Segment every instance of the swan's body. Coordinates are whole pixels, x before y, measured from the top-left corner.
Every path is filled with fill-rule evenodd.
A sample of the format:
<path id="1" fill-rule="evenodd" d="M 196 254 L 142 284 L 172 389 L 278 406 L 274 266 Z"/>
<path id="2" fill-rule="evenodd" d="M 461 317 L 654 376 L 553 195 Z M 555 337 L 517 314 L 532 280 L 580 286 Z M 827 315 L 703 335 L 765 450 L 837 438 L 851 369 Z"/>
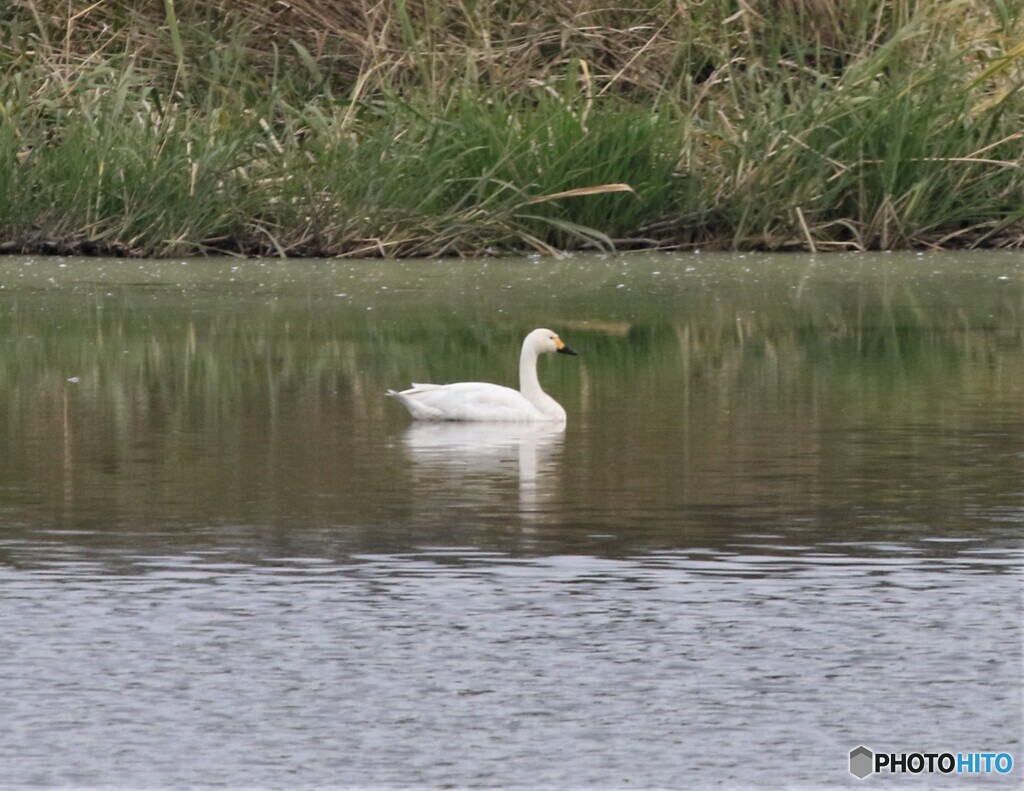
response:
<path id="1" fill-rule="evenodd" d="M 555 333 L 546 329 L 536 329 L 527 335 L 524 341 L 520 358 L 520 390 L 490 383 L 468 382 L 443 385 L 414 383 L 410 389 L 401 392 L 390 390 L 386 394 L 401 402 L 415 419 L 427 420 L 513 422 L 518 421 L 566 421 L 565 409 L 541 389 L 537 375 L 537 360 L 540 354 L 553 352 L 576 355 Z"/>

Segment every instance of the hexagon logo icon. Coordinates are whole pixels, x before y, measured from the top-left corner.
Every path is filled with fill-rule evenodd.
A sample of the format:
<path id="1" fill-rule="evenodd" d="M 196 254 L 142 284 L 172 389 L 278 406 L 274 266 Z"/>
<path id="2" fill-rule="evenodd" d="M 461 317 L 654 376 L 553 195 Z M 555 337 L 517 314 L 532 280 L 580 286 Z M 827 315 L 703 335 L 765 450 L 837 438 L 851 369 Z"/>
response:
<path id="1" fill-rule="evenodd" d="M 849 758 L 849 772 L 860 779 L 864 779 L 874 771 L 873 766 L 873 752 L 865 746 L 861 745 L 850 751 Z"/>

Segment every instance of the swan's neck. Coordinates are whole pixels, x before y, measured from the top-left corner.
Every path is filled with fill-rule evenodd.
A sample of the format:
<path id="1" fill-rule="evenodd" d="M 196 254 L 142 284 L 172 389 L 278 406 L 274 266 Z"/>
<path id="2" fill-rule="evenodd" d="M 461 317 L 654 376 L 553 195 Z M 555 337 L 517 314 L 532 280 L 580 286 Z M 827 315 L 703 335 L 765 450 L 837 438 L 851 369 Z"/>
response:
<path id="1" fill-rule="evenodd" d="M 540 385 L 537 372 L 537 363 L 538 355 L 536 350 L 524 344 L 521 354 L 519 370 L 520 380 L 520 390 L 525 397 L 534 402 L 536 401 L 537 397 L 545 395 Z"/>
<path id="2" fill-rule="evenodd" d="M 524 342 L 520 360 L 520 392 L 538 411 L 549 419 L 565 421 L 565 410 L 550 396 L 544 392 L 540 385 L 537 372 L 537 362 L 539 354 L 536 348 Z"/>

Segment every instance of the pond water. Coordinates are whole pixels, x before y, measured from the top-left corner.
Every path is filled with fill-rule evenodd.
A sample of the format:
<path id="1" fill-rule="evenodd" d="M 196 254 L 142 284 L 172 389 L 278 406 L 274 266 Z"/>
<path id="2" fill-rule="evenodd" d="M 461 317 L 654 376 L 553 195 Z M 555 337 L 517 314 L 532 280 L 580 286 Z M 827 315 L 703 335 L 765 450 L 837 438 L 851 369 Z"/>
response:
<path id="1" fill-rule="evenodd" d="M 0 268 L 0 786 L 139 788 L 485 787 L 532 788 L 837 787 L 861 783 L 848 772 L 848 751 L 862 743 L 878 752 L 1009 752 L 1015 765 L 1006 775 L 878 775 L 871 784 L 1019 786 L 1024 766 L 1022 587 L 1024 512 L 1024 254 L 821 255 L 641 255 L 457 262 L 133 261 L 5 258 Z M 514 382 L 521 337 L 536 325 L 555 329 L 580 355 L 542 358 L 540 380 L 569 413 L 564 428 L 417 424 L 383 392 L 417 380 Z"/>

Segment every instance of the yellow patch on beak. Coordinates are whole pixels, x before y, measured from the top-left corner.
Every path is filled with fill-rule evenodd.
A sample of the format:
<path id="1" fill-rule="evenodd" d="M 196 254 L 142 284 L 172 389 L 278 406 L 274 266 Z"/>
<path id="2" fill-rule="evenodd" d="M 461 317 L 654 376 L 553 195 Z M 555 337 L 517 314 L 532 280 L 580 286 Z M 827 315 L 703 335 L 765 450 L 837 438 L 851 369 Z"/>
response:
<path id="1" fill-rule="evenodd" d="M 566 344 L 557 336 L 555 336 L 554 339 L 557 351 L 565 348 Z"/>

